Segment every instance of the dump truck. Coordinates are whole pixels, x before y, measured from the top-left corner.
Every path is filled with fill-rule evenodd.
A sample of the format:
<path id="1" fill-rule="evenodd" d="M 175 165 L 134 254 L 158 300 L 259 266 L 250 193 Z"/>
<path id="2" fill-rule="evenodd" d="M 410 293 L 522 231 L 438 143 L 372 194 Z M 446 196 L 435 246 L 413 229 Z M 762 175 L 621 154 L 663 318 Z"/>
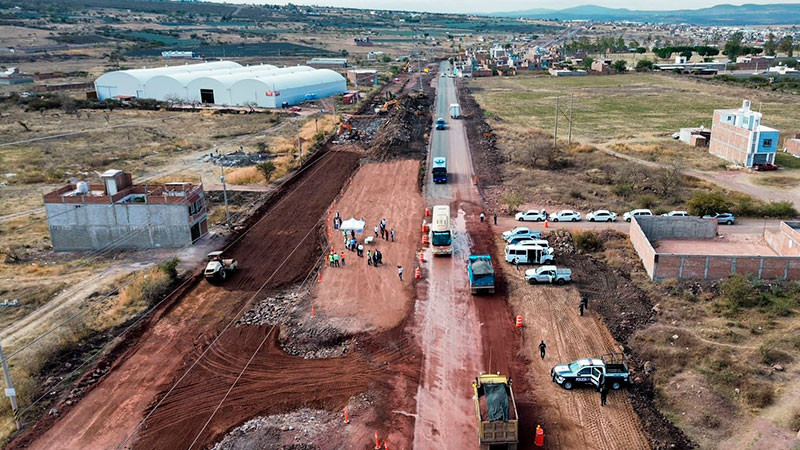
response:
<path id="1" fill-rule="evenodd" d="M 467 262 L 467 271 L 471 292 L 472 294 L 476 294 L 482 291 L 488 292 L 490 294 L 494 294 L 495 290 L 495 277 L 490 255 L 470 255 Z"/>
<path id="2" fill-rule="evenodd" d="M 204 276 L 209 282 L 218 281 L 224 281 L 237 269 L 237 261 L 233 259 L 224 259 L 222 256 L 223 251 L 216 251 L 208 254 L 208 262 L 204 271 Z"/>
<path id="3" fill-rule="evenodd" d="M 519 441 L 518 424 L 518 415 L 513 392 L 511 378 L 498 374 L 480 374 L 473 383 L 473 397 L 478 424 L 478 442 L 483 450 L 502 448 L 504 447 L 509 450 L 516 450 Z"/>

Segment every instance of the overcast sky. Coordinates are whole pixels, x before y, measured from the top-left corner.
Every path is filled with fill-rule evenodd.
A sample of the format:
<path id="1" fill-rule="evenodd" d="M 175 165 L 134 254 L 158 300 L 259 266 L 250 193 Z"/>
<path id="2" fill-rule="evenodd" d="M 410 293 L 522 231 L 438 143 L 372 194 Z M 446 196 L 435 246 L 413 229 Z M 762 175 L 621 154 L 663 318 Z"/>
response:
<path id="1" fill-rule="evenodd" d="M 684 0 L 670 0 L 663 2 L 643 2 L 639 0 L 532 0 L 504 0 L 496 2 L 488 2 L 484 0 L 439 0 L 435 1 L 425 0 L 314 0 L 310 1 L 302 0 L 282 1 L 278 0 L 270 1 L 248 0 L 223 0 L 228 3 L 284 4 L 288 3 L 310 5 L 336 6 L 369 9 L 381 9 L 464 13 L 514 11 L 539 8 L 560 9 L 589 4 L 614 8 L 623 8 L 647 10 L 685 9 L 694 9 L 708 7 L 718 4 L 761 4 L 798 3 L 800 0 L 754 0 L 746 1 Z"/>

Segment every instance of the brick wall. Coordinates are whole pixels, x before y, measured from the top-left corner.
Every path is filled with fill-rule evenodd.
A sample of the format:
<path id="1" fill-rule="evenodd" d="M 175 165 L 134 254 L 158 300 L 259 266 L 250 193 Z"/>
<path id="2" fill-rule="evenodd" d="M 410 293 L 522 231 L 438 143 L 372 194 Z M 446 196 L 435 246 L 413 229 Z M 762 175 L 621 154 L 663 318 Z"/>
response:
<path id="1" fill-rule="evenodd" d="M 800 222 L 782 222 L 779 230 L 772 232 L 768 230 L 764 230 L 764 237 L 769 246 L 779 255 L 783 256 L 800 257 Z"/>
<path id="2" fill-rule="evenodd" d="M 641 259 L 647 273 L 652 279 L 654 276 L 655 257 L 656 253 L 649 240 L 641 228 L 636 219 L 631 221 L 630 232 L 630 240 L 634 248 Z"/>
<path id="3" fill-rule="evenodd" d="M 784 142 L 784 151 L 789 153 L 795 156 L 800 156 L 800 139 L 794 138 L 786 138 Z"/>
<path id="4" fill-rule="evenodd" d="M 737 164 L 746 164 L 750 134 L 750 131 L 720 122 L 721 114 L 719 111 L 714 111 L 711 138 L 709 145 L 709 152 L 714 155 Z"/>

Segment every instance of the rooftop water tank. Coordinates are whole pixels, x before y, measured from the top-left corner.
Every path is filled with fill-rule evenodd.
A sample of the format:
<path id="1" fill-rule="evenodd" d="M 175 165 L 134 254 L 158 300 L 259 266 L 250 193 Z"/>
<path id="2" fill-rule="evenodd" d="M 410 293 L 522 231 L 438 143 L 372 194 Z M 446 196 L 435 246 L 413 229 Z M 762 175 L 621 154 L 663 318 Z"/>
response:
<path id="1" fill-rule="evenodd" d="M 89 185 L 87 182 L 83 181 L 79 181 L 76 185 L 76 189 L 79 194 L 86 195 L 89 193 Z"/>

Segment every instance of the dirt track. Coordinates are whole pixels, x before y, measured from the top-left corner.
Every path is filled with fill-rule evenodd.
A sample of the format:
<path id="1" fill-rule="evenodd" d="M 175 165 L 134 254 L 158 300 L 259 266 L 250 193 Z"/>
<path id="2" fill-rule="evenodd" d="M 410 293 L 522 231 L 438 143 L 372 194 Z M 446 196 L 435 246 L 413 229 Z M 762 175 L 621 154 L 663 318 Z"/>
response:
<path id="1" fill-rule="evenodd" d="M 308 273 L 320 247 L 321 218 L 347 178 L 355 167 L 361 155 L 353 152 L 337 151 L 326 154 L 287 186 L 288 194 L 279 201 L 230 252 L 242 269 L 228 284 L 218 287 L 202 282 L 184 296 L 177 306 L 142 337 L 138 345 L 83 399 L 37 438 L 38 426 L 11 446 L 22 445 L 31 439 L 31 448 L 114 448 L 126 439 L 142 418 L 147 407 L 158 398 L 157 394 L 170 386 L 194 360 L 198 348 L 205 348 L 210 341 L 268 279 L 267 288 L 297 281 Z M 162 405 L 172 412 L 186 410 L 193 412 L 177 425 L 159 436 L 158 448 L 177 448 L 193 439 L 211 413 L 207 403 L 198 404 L 198 391 L 210 399 L 229 387 L 227 374 L 211 375 L 204 366 L 198 366 L 174 392 L 196 394 L 177 396 Z M 200 443 L 207 444 L 220 432 L 245 418 L 234 396 L 218 414 Z M 229 348 L 236 352 L 226 357 L 236 360 L 253 352 L 254 348 L 244 345 L 234 333 L 226 333 L 218 344 L 220 348 Z M 313 403 L 314 394 L 289 390 L 283 394 L 283 402 Z M 154 448 L 153 433 L 143 433 L 135 440 L 140 448 Z M 331 372 L 353 370 L 341 361 L 330 360 Z M 256 365 L 275 356 L 264 348 L 255 360 Z M 320 404 L 337 395 L 318 392 Z M 151 419 L 163 419 L 162 412 L 157 411 Z M 319 367 L 310 367 L 311 373 L 322 373 Z M 217 358 L 210 358 L 208 363 L 221 363 Z M 252 342 L 250 337 L 244 336 L 244 342 Z M 270 404 L 262 402 L 261 407 L 266 409 Z"/>

